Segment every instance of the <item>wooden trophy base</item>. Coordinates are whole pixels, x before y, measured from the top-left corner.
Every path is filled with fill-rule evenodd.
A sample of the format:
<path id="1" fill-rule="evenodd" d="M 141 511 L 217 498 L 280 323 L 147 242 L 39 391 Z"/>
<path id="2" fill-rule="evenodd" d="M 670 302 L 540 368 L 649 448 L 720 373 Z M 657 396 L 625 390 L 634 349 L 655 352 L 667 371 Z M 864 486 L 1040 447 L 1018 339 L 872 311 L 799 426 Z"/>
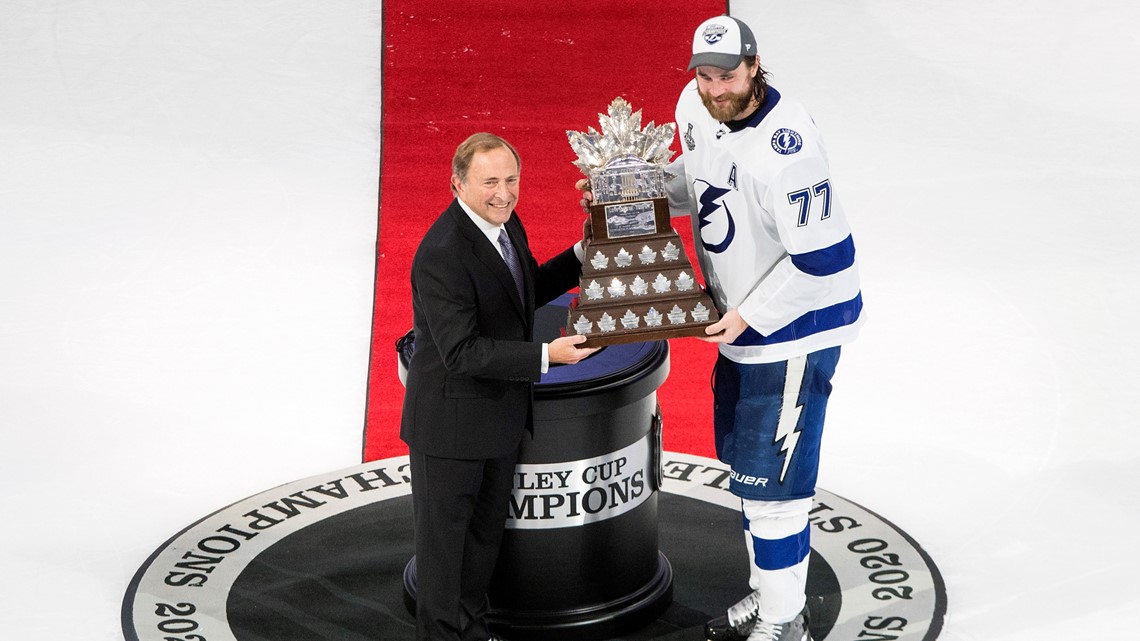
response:
<path id="1" fill-rule="evenodd" d="M 682 240 L 668 224 L 668 205 L 664 198 L 620 204 L 616 214 L 614 205 L 596 205 L 590 208 L 594 237 L 587 249 L 579 286 L 579 295 L 569 308 L 566 335 L 586 335 L 588 347 L 689 336 L 705 336 L 704 328 L 719 320 L 719 314 L 711 298 L 696 282 L 695 271 L 684 250 Z M 635 222 L 627 212 L 639 212 L 640 220 Z"/>
<path id="2" fill-rule="evenodd" d="M 674 338 L 706 336 L 704 328 L 714 323 L 710 321 L 705 323 L 693 323 L 687 324 L 683 327 L 665 327 L 656 329 L 624 332 L 615 331 L 594 335 L 587 335 L 587 340 L 578 347 L 590 348 L 637 342 L 664 340 Z"/>

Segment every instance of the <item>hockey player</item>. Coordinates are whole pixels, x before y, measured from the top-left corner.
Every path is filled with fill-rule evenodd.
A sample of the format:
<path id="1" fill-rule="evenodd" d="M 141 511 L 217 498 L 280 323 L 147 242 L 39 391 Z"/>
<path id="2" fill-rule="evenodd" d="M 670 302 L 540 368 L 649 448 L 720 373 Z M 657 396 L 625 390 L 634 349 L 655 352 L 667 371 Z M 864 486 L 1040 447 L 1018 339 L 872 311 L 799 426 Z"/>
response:
<path id="1" fill-rule="evenodd" d="M 862 300 L 851 231 L 830 176 L 826 150 L 813 120 L 802 105 L 768 86 L 751 29 L 738 19 L 721 15 L 705 21 L 695 31 L 689 68 L 696 76 L 681 92 L 675 114 L 683 154 L 668 167 L 670 204 L 675 214 L 691 214 L 695 248 L 707 285 L 721 311 L 721 320 L 705 329 L 719 349 L 714 388 L 714 428 L 717 456 L 732 468 L 730 491 L 741 498 L 752 593 L 705 626 L 709 641 L 728 639 L 809 641 L 805 588 L 810 547 L 808 517 L 815 488 L 825 410 L 841 345 L 854 339 L 861 323 Z"/>

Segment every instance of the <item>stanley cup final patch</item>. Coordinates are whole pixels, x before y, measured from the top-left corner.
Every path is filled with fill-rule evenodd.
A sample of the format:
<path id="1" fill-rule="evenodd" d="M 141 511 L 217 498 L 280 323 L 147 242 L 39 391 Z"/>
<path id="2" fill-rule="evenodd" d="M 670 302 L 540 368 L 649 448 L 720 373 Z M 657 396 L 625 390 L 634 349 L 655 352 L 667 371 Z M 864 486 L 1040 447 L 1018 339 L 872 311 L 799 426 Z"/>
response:
<path id="1" fill-rule="evenodd" d="M 718 24 L 712 24 L 707 26 L 702 35 L 703 39 L 710 44 L 714 44 L 720 41 L 724 37 L 727 32 L 727 30 L 725 26 Z"/>

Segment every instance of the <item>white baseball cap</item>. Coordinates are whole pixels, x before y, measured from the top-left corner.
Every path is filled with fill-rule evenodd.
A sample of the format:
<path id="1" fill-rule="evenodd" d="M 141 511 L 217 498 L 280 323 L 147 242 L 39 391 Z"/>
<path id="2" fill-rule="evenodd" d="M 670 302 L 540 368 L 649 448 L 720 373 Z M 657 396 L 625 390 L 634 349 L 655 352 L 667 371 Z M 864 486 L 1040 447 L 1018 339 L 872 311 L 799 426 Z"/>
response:
<path id="1" fill-rule="evenodd" d="M 707 20 L 698 27 L 694 34 L 692 50 L 693 54 L 688 67 L 689 71 L 698 66 L 709 65 L 728 70 L 735 69 L 740 63 L 743 56 L 757 56 L 756 40 L 751 30 L 744 22 L 729 16 L 718 16 Z"/>

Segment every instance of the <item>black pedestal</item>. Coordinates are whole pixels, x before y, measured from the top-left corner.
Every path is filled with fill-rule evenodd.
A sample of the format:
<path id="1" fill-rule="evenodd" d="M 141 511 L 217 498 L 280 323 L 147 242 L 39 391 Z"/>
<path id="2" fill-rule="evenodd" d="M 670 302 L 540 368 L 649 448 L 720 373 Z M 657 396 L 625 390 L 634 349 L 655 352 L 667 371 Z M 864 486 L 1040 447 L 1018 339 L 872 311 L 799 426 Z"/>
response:
<path id="1" fill-rule="evenodd" d="M 574 366 L 553 366 L 536 386 L 534 437 L 523 441 L 502 547 L 490 594 L 490 624 L 509 639 L 589 640 L 614 637 L 652 621 L 671 604 L 673 569 L 658 549 L 657 497 L 661 479 L 661 420 L 655 392 L 668 374 L 668 345 L 663 341 L 610 346 Z M 565 321 L 569 296 L 537 310 L 536 339 L 545 341 L 557 337 Z M 414 557 L 404 570 L 405 601 L 413 613 L 416 587 Z M 405 368 L 414 346 L 405 342 L 401 350 L 401 366 Z"/>

